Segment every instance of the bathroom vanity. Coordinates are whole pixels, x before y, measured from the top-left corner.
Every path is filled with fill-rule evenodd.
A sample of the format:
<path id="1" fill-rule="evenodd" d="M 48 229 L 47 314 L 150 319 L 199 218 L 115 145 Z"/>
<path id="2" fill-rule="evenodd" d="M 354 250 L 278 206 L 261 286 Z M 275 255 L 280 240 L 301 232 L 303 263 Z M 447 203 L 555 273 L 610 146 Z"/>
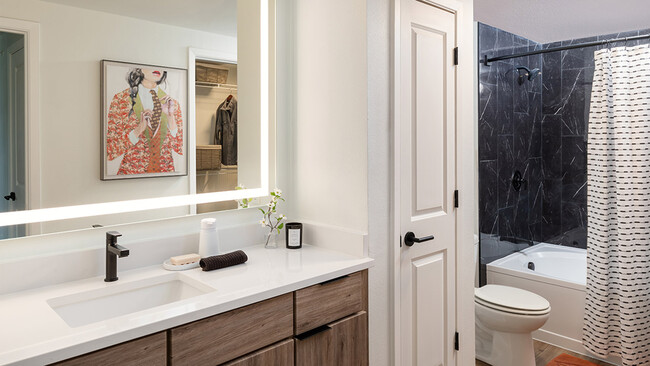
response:
<path id="1" fill-rule="evenodd" d="M 0 316 L 0 321 L 15 332 L 0 335 L 0 364 L 113 365 L 182 365 L 201 364 L 224 365 L 312 365 L 363 365 L 368 363 L 368 303 L 367 268 L 372 265 L 372 259 L 356 257 L 323 248 L 307 245 L 299 251 L 283 249 L 267 250 L 260 246 L 243 248 L 250 259 L 246 264 L 210 272 L 194 269 L 180 273 L 165 271 L 159 266 L 121 272 L 119 281 L 108 284 L 98 277 L 0 296 L 0 305 L 5 311 Z M 172 302 L 98 321 L 81 319 L 82 307 L 66 317 L 61 308 L 92 293 L 114 295 L 115 289 L 141 288 L 143 283 L 179 282 L 206 291 Z M 102 313 L 111 304 L 103 305 L 94 296 L 88 303 L 99 304 L 93 314 Z"/>
<path id="2" fill-rule="evenodd" d="M 168 358 L 171 365 L 217 364 L 232 365 L 311 365 L 315 364 L 330 365 L 363 365 L 368 363 L 367 302 L 367 270 L 340 277 L 289 293 L 131 341 L 61 362 L 55 365 L 113 364 L 118 365 L 166 365 Z"/>

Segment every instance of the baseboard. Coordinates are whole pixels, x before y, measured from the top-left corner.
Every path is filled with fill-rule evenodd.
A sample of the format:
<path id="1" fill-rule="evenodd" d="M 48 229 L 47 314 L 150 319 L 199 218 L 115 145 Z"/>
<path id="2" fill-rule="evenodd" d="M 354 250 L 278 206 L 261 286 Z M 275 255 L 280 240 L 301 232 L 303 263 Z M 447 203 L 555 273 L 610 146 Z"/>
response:
<path id="1" fill-rule="evenodd" d="M 611 363 L 615 365 L 621 365 L 621 361 L 620 357 L 611 356 L 605 359 L 589 352 L 583 345 L 581 341 L 541 329 L 533 332 L 533 338 L 540 341 L 583 355 L 603 361 Z"/>

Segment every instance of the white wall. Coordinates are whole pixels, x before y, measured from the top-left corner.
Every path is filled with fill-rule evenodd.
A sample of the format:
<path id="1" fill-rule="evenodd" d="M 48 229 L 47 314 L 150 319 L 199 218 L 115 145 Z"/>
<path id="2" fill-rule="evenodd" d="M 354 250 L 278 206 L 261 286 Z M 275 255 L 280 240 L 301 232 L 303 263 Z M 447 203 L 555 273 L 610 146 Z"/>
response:
<path id="1" fill-rule="evenodd" d="M 0 212 L 9 210 L 9 202 L 5 200 L 1 197 L 9 193 L 9 180 L 8 176 L 9 162 L 8 158 L 9 154 L 8 123 L 8 76 L 7 74 L 8 66 L 7 62 L 8 58 L 6 49 L 8 45 L 7 38 L 7 34 L 0 33 Z M 8 234 L 8 227 L 0 227 L 0 238 L 5 238 Z"/>
<path id="2" fill-rule="evenodd" d="M 278 24 L 284 24 L 278 31 L 278 39 L 283 41 L 278 47 L 278 129 L 279 163 L 289 165 L 288 178 L 284 183 L 290 208 L 289 219 L 314 222 L 366 233 L 371 224 L 370 243 L 370 256 L 378 260 L 369 273 L 370 365 L 390 365 L 390 345 L 387 241 L 388 219 L 388 116 L 389 106 L 388 93 L 389 61 L 388 57 L 390 0 L 349 1 L 286 0 L 278 2 Z M 286 120 L 291 121 L 286 131 L 281 123 Z M 278 172 L 284 171 L 284 167 L 278 165 Z M 371 149 L 379 155 L 371 156 Z M 369 223 L 369 215 L 375 215 Z M 289 144 L 282 143 L 285 138 Z"/>
<path id="3" fill-rule="evenodd" d="M 367 67 L 366 40 L 366 1 L 328 0 L 292 0 L 294 26 L 293 34 L 292 109 L 292 169 L 293 187 L 291 193 L 291 207 L 294 218 L 363 231 L 367 230 Z"/>
<path id="4" fill-rule="evenodd" d="M 37 22 L 41 25 L 41 81 L 40 85 L 41 105 L 41 207 L 52 207 L 189 193 L 189 177 L 174 177 L 103 182 L 99 178 L 100 146 L 100 60 L 108 59 L 186 68 L 188 47 L 215 49 L 223 52 L 236 53 L 236 39 L 219 35 L 160 24 L 127 17 L 32 0 L 0 0 L 0 16 Z M 89 219 L 77 221 L 71 220 L 43 225 L 46 232 L 77 228 L 98 220 Z M 187 208 L 147 212 L 146 218 L 162 217 L 187 213 Z M 105 218 L 103 223 L 133 221 L 145 218 L 140 214 Z"/>
<path id="5" fill-rule="evenodd" d="M 248 188 L 261 187 L 260 162 L 260 126 L 259 122 L 261 98 L 259 85 L 260 75 L 260 8 L 258 1 L 238 0 L 237 9 L 237 22 L 238 36 L 237 40 L 238 60 L 238 126 L 238 183 Z M 240 57 L 246 55 L 250 57 Z"/>
<path id="6" fill-rule="evenodd" d="M 392 365 L 392 336 L 391 305 L 393 301 L 390 285 L 391 281 L 391 272 L 390 261 L 392 249 L 390 245 L 390 231 L 391 225 L 390 216 L 391 178 L 391 125 L 390 68 L 391 22 L 392 0 L 367 0 L 368 78 L 368 134 L 368 215 L 369 255 L 375 259 L 375 265 L 369 272 L 370 364 L 379 366 Z"/>

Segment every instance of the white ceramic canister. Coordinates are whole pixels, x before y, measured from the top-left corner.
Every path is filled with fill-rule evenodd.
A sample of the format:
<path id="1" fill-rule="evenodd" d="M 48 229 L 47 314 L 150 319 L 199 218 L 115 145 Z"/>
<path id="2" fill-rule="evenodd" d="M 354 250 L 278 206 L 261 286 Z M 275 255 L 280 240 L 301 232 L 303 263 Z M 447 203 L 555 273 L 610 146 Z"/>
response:
<path id="1" fill-rule="evenodd" d="M 207 218 L 201 220 L 201 228 L 199 240 L 199 255 L 203 258 L 220 254 L 219 241 L 219 237 L 217 229 L 216 218 Z"/>

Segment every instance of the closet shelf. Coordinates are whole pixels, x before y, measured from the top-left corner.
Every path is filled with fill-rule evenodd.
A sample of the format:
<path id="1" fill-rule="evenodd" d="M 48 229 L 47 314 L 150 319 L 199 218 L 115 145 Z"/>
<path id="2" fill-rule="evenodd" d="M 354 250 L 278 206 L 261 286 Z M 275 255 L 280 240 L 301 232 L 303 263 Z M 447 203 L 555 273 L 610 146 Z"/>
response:
<path id="1" fill-rule="evenodd" d="M 196 176 L 198 177 L 209 176 L 214 176 L 230 174 L 236 174 L 238 170 L 231 168 L 223 168 L 225 169 L 213 170 L 201 170 L 196 172 Z"/>
<path id="2" fill-rule="evenodd" d="M 220 88 L 227 89 L 237 90 L 237 85 L 231 84 L 222 84 L 206 82 L 197 81 L 195 84 L 198 88 L 199 87 Z"/>

